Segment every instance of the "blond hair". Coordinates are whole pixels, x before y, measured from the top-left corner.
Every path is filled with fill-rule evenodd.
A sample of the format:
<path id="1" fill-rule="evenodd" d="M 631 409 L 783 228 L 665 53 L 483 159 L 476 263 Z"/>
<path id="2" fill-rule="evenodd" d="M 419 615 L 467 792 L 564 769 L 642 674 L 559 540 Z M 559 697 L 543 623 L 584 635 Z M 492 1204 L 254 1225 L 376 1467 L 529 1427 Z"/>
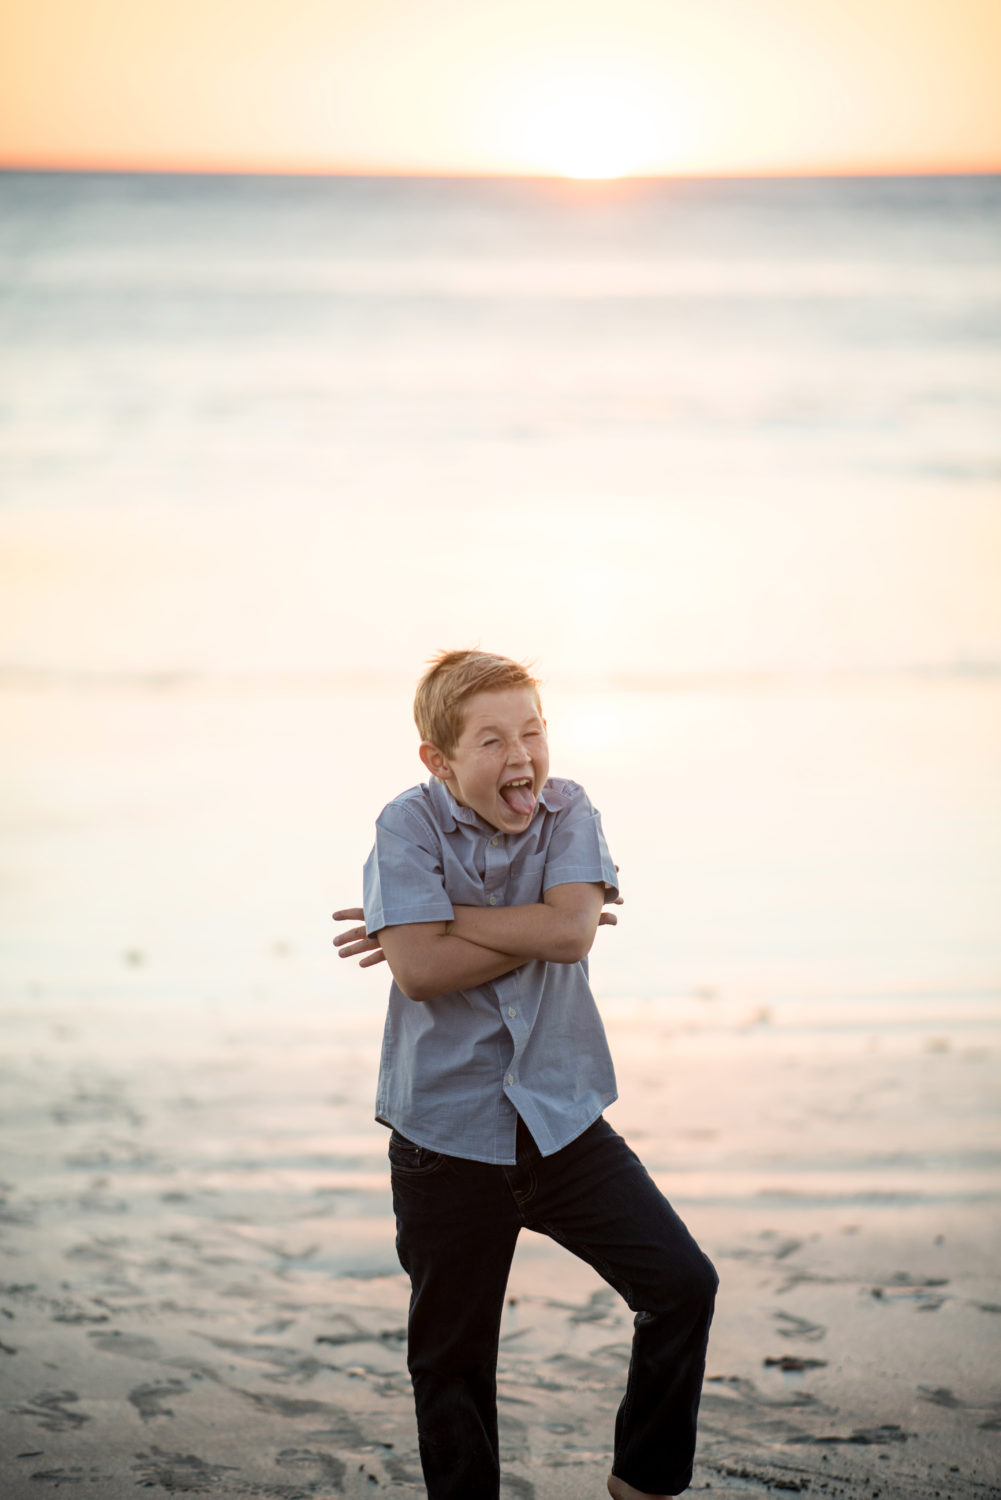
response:
<path id="1" fill-rule="evenodd" d="M 453 753 L 461 736 L 465 721 L 464 704 L 477 692 L 513 687 L 531 687 L 539 703 L 538 682 L 524 665 L 506 657 L 477 650 L 443 651 L 432 660 L 417 686 L 414 702 L 414 718 L 422 740 L 433 744 L 446 755 Z"/>

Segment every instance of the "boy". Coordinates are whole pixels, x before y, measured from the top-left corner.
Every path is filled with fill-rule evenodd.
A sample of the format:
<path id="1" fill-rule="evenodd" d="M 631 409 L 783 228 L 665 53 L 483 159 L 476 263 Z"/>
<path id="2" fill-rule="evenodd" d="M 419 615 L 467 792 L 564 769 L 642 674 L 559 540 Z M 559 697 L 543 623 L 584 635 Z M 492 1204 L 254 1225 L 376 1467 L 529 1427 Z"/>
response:
<path id="1" fill-rule="evenodd" d="M 495 1382 L 498 1340 L 508 1273 L 521 1226 L 548 1234 L 594 1267 L 636 1313 L 631 1366 L 617 1421 L 609 1494 L 619 1500 L 678 1495 L 691 1481 L 697 1411 L 717 1278 L 709 1262 L 630 1149 L 601 1116 L 617 1095 L 611 1060 L 587 976 L 587 956 L 606 903 L 618 901 L 617 880 L 596 812 L 575 782 L 550 777 L 547 738 L 535 679 L 518 662 L 477 651 L 453 651 L 437 657 L 418 685 L 414 708 L 429 783 L 405 792 L 383 809 L 365 871 L 364 925 L 335 937 L 342 958 L 361 953 L 364 966 L 387 959 L 393 978 L 380 1067 L 376 1118 L 392 1129 L 389 1150 L 399 1258 L 411 1281 L 408 1360 L 415 1396 L 420 1453 L 429 1500 L 496 1500 L 500 1490 Z M 363 913 L 346 909 L 334 920 L 352 920 Z"/>

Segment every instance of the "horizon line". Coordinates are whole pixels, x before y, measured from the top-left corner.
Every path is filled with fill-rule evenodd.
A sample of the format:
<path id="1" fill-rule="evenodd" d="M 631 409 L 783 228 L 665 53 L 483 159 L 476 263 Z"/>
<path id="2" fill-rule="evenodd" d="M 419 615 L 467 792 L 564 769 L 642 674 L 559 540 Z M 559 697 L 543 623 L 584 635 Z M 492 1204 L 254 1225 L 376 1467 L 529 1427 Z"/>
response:
<path id="1" fill-rule="evenodd" d="M 708 181 L 954 177 L 991 177 L 1001 175 L 1001 158 L 992 163 L 882 164 L 800 165 L 667 170 L 600 176 L 581 176 L 549 170 L 414 168 L 375 165 L 257 164 L 230 162 L 96 161 L 0 160 L 0 173 L 63 175 L 348 178 L 402 180 L 531 181 L 560 183 L 588 187 L 608 187 L 620 183 L 641 182 Z"/>

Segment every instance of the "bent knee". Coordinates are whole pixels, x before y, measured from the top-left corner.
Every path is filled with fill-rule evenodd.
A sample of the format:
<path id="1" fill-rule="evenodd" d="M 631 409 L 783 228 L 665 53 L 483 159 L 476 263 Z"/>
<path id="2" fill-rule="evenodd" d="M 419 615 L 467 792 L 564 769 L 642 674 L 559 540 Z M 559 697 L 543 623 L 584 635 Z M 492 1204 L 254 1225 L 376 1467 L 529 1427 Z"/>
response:
<path id="1" fill-rule="evenodd" d="M 650 1311 L 671 1311 L 682 1305 L 711 1315 L 714 1305 L 719 1282 L 719 1278 L 714 1266 L 704 1253 L 697 1249 L 680 1267 L 676 1261 L 666 1267 L 657 1308 L 649 1307 Z"/>
<path id="2" fill-rule="evenodd" d="M 704 1293 L 707 1301 L 714 1302 L 719 1285 L 719 1276 L 709 1257 L 702 1251 L 702 1267 L 700 1273 L 705 1288 Z"/>
<path id="3" fill-rule="evenodd" d="M 684 1274 L 681 1279 L 685 1290 L 686 1300 L 710 1307 L 713 1306 L 719 1284 L 719 1278 L 715 1268 L 704 1252 L 698 1251 L 686 1265 Z"/>

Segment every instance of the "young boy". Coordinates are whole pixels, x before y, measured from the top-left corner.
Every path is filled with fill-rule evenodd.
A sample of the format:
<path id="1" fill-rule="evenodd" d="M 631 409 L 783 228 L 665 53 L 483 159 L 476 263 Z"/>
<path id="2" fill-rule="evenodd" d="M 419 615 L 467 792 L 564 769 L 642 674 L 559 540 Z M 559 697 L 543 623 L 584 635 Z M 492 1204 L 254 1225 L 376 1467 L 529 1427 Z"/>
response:
<path id="1" fill-rule="evenodd" d="M 428 781 L 394 799 L 377 819 L 375 846 L 365 866 L 364 910 L 337 911 L 334 920 L 365 920 L 334 939 L 343 958 L 360 953 L 364 966 L 387 959 L 393 977 L 380 1068 L 376 1118 L 392 1129 L 389 1148 L 399 1258 L 411 1281 L 408 1359 L 415 1397 L 420 1453 L 429 1500 L 495 1500 L 500 1491 L 495 1376 L 499 1331 L 514 1244 L 523 1225 L 552 1237 L 594 1267 L 636 1313 L 627 1388 L 618 1412 L 609 1493 L 618 1500 L 678 1495 L 691 1482 L 697 1413 L 717 1279 L 710 1263 L 633 1153 L 601 1116 L 617 1095 L 612 1063 L 588 980 L 587 957 L 606 903 L 618 901 L 617 880 L 597 815 L 581 786 L 549 775 L 547 735 L 535 679 L 517 662 L 478 651 L 454 651 L 438 656 L 418 685 L 414 709 Z"/>

